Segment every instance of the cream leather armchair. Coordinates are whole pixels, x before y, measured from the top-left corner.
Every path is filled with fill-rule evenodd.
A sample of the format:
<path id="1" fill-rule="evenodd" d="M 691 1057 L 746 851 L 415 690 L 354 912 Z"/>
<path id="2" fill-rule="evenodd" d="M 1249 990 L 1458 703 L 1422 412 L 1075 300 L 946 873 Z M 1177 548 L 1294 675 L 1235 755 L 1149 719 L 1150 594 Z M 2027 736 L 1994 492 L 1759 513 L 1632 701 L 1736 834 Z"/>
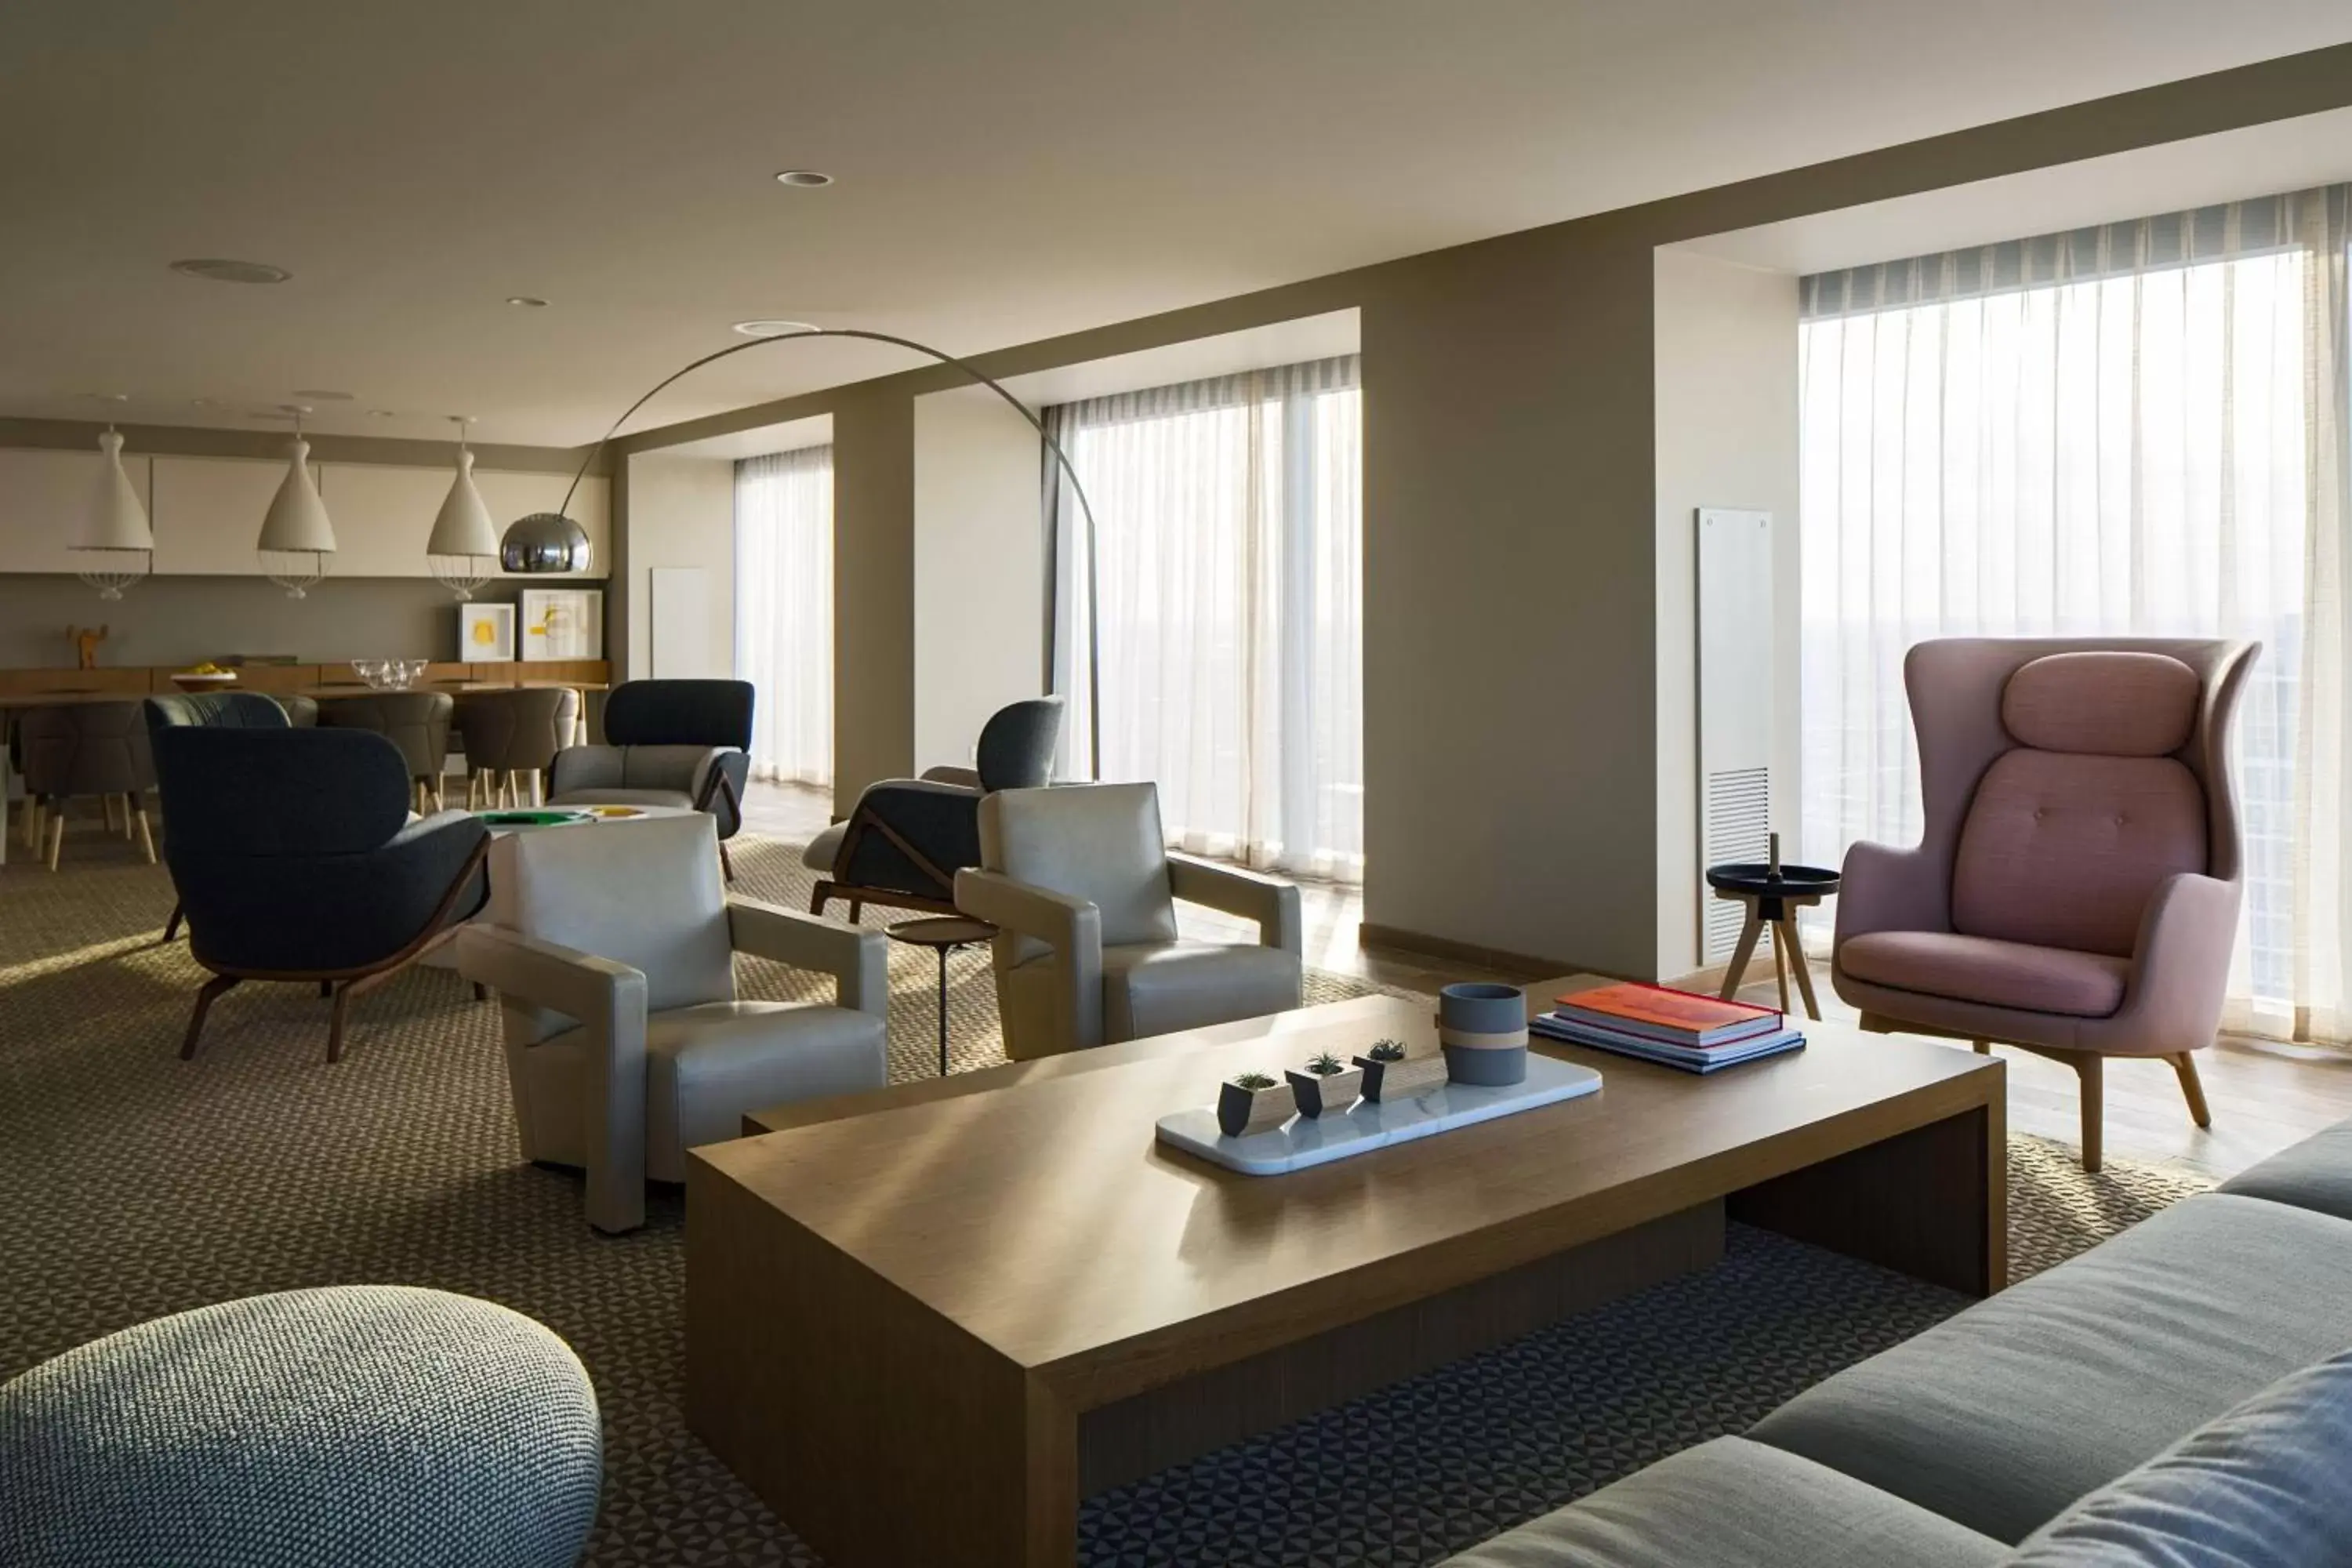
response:
<path id="1" fill-rule="evenodd" d="M 1166 853 L 1155 785 L 1141 784 L 1002 790 L 982 798 L 979 814 L 982 868 L 959 871 L 954 886 L 959 910 L 999 927 L 992 952 L 1006 1054 L 1023 1059 L 1289 1010 L 1300 1005 L 1302 931 L 1297 889 L 1273 878 Z M 1173 907 L 1178 898 L 1253 920 L 1261 931 L 1257 945 L 1211 942 L 1180 937 Z"/>
<path id="2" fill-rule="evenodd" d="M 723 893 L 713 818 L 697 816 L 520 832 L 496 839 L 490 850 L 490 911 L 457 939 L 459 971 L 499 994 L 514 1110 L 526 1159 L 586 1169 L 588 1219 L 599 1230 L 620 1233 L 645 1222 L 645 1181 L 682 1182 L 687 1148 L 739 1137 L 742 1114 L 769 1104 L 880 1088 L 887 1082 L 887 944 L 884 937 Z M 740 952 L 835 976 L 836 1005 L 743 1001 L 736 990 L 731 955 Z"/>

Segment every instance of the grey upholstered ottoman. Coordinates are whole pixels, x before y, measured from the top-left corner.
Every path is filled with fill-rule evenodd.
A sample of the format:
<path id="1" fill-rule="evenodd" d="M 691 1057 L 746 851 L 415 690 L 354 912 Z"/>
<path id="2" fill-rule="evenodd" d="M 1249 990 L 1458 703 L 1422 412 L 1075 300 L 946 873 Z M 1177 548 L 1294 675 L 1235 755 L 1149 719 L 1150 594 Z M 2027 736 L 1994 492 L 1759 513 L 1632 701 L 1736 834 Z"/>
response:
<path id="1" fill-rule="evenodd" d="M 364 1567 L 567 1568 L 578 1559 L 595 1515 L 601 1479 L 601 1427 L 593 1387 L 575 1356 L 551 1331 L 502 1307 L 467 1297 L 404 1287 L 363 1286 L 294 1291 L 224 1303 L 143 1323 L 66 1352 L 0 1387 L 0 1561 L 13 1568 L 361 1568 Z"/>

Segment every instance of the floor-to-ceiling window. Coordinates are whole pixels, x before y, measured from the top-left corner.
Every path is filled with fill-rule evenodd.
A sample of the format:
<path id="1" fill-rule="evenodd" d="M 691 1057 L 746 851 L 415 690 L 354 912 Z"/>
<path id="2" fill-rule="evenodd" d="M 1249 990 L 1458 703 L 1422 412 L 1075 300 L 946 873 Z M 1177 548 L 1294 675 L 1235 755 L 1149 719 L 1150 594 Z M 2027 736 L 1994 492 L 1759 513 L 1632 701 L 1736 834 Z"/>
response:
<path id="1" fill-rule="evenodd" d="M 735 472 L 736 674 L 757 687 L 751 773 L 754 778 L 822 785 L 833 782 L 833 510 L 831 447 L 817 447 L 740 460 Z"/>
<path id="2" fill-rule="evenodd" d="M 2346 190 L 2338 187 L 1806 279 L 1801 337 L 1803 843 L 1807 858 L 1833 865 L 1855 839 L 1911 843 L 1920 836 L 1918 777 L 1900 669 L 1903 650 L 1922 638 L 1958 635 L 2214 635 L 2260 639 L 2264 647 L 2242 700 L 2233 747 L 2249 868 L 2231 1022 L 2283 1035 L 2342 1037 L 2347 932 L 2344 616 Z"/>
<path id="3" fill-rule="evenodd" d="M 1063 776 L 1156 781 L 1169 837 L 1183 849 L 1305 875 L 1359 880 L 1363 865 L 1361 406 L 1355 356 L 1054 406 L 1045 418 L 1080 473 L 1099 523 L 1092 541 L 1066 482 L 1048 486 L 1055 550 L 1054 679 L 1071 704 L 1064 731 Z"/>

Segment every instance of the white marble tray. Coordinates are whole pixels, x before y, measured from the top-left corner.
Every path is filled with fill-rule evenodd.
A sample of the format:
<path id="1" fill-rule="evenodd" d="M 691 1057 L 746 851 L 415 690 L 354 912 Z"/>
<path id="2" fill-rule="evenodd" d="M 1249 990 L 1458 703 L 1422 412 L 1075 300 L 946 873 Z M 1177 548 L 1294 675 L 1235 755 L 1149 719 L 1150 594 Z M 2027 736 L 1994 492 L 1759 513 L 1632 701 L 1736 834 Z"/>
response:
<path id="1" fill-rule="evenodd" d="M 1378 1104 L 1361 1100 L 1346 1113 L 1313 1118 L 1297 1114 L 1280 1127 L 1237 1139 L 1221 1132 L 1213 1108 L 1193 1108 L 1161 1118 L 1157 1123 L 1158 1140 L 1227 1168 L 1251 1175 L 1278 1174 L 1357 1155 L 1376 1149 L 1593 1093 L 1601 1088 L 1601 1073 L 1530 1051 L 1527 1079 L 1517 1085 L 1489 1088 L 1443 1082 L 1410 1099 Z"/>

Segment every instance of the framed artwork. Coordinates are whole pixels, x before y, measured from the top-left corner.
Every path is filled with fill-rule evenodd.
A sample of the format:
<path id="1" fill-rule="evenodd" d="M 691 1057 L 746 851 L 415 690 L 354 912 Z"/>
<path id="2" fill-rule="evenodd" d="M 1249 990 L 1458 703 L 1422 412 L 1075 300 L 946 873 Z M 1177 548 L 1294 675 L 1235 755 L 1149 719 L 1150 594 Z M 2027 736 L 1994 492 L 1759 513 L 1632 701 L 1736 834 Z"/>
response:
<path id="1" fill-rule="evenodd" d="M 525 589 L 520 595 L 520 659 L 526 661 L 594 659 L 603 657 L 603 594 L 601 590 L 562 589 Z"/>
<path id="2" fill-rule="evenodd" d="M 476 604 L 468 602 L 459 605 L 459 646 L 456 658 L 458 663 L 509 662 L 515 659 L 517 607 L 510 604 Z"/>

